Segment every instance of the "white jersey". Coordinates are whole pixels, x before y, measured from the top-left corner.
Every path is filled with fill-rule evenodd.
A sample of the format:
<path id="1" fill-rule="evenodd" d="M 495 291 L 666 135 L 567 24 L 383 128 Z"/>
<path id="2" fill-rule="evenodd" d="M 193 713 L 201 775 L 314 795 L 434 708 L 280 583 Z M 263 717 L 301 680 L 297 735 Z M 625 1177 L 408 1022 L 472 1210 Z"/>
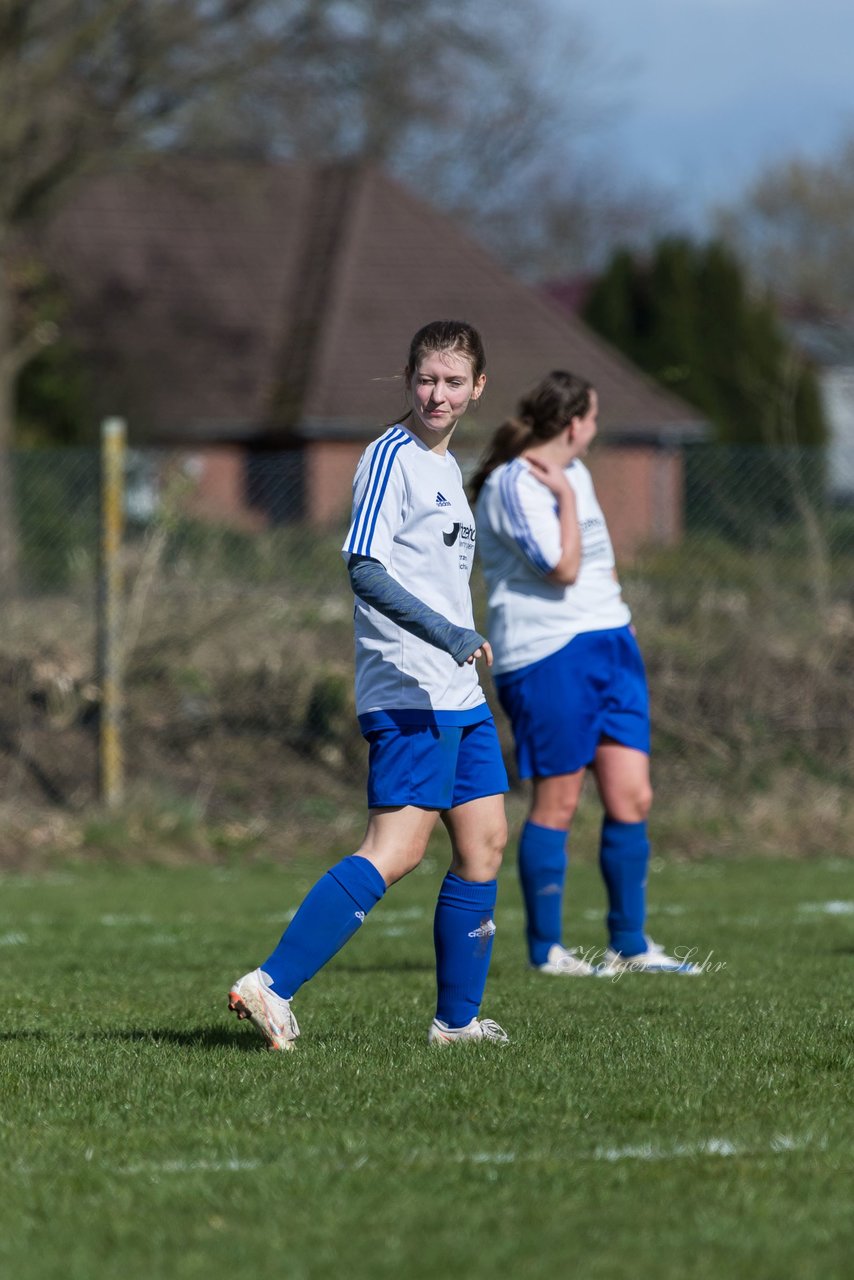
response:
<path id="1" fill-rule="evenodd" d="M 488 636 L 494 652 L 493 674 L 498 675 L 535 663 L 560 649 L 579 633 L 625 626 L 631 618 L 617 582 L 612 544 L 588 469 L 577 459 L 564 471 L 575 493 L 582 544 L 581 561 L 577 580 L 565 587 L 546 580 L 546 575 L 556 567 L 562 552 L 557 504 L 554 494 L 538 480 L 525 460 L 519 457 L 496 468 L 486 480 L 477 501 L 477 527 L 481 561 L 488 588 Z"/>
<path id="2" fill-rule="evenodd" d="M 393 579 L 413 595 L 457 626 L 474 629 L 469 582 L 473 563 L 476 536 L 474 519 L 464 492 L 460 470 L 452 454 L 436 454 L 401 425 L 390 428 L 364 451 L 355 474 L 352 524 L 342 549 L 346 560 L 352 553 L 379 560 Z M 490 714 L 473 663 L 460 665 L 448 654 L 407 631 L 356 597 L 354 614 L 356 649 L 356 707 L 362 730 L 391 724 L 414 723 L 474 724 Z"/>

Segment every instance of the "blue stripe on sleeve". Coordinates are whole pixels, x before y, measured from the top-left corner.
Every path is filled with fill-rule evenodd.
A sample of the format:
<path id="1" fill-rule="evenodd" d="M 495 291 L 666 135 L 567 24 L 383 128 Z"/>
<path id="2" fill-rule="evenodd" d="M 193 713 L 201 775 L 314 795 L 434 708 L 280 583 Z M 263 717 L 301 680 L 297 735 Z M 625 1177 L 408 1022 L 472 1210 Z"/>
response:
<path id="1" fill-rule="evenodd" d="M 536 570 L 546 576 L 555 567 L 548 562 L 533 534 L 521 504 L 516 486 L 525 469 L 522 463 L 517 460 L 509 464 L 499 478 L 499 491 L 501 499 L 510 520 L 511 534 L 522 552 Z"/>
<path id="2" fill-rule="evenodd" d="M 353 522 L 353 532 L 347 549 L 350 553 L 366 555 L 376 522 L 377 514 L 387 483 L 392 462 L 398 448 L 410 439 L 409 434 L 399 428 L 392 428 L 377 442 L 370 465 L 369 474 L 364 496 Z"/>
<path id="3" fill-rule="evenodd" d="M 379 513 L 390 477 L 395 456 L 404 445 L 409 442 L 409 436 L 407 439 L 396 443 L 390 452 L 381 487 L 374 505 L 370 528 L 368 532 L 367 542 L 361 554 L 370 555 L 373 537 Z"/>
<path id="4" fill-rule="evenodd" d="M 399 429 L 392 428 L 379 438 L 374 447 L 369 467 L 369 471 L 361 502 L 354 517 L 351 539 L 347 549 L 350 553 L 355 553 L 359 541 L 364 533 L 365 523 L 369 513 L 371 500 L 376 488 L 383 461 L 389 447 L 399 436 Z"/>

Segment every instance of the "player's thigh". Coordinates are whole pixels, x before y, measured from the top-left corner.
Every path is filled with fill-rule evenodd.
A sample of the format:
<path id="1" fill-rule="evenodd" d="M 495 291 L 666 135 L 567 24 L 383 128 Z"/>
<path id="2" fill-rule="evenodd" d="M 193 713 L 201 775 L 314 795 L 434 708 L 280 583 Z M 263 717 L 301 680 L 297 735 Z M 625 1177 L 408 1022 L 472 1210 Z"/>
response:
<path id="1" fill-rule="evenodd" d="M 566 773 L 544 778 L 534 778 L 532 801 L 529 817 L 531 822 L 544 827 L 561 830 L 568 830 L 576 811 L 583 787 L 587 768 L 582 768 L 570 773 Z"/>

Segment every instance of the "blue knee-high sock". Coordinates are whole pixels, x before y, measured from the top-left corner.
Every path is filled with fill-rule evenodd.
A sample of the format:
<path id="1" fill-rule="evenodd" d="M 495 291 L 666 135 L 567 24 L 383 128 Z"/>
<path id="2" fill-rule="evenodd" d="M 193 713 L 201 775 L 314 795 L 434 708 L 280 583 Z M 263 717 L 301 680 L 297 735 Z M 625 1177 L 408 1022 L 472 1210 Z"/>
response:
<path id="1" fill-rule="evenodd" d="M 551 946 L 562 942 L 562 919 L 563 893 L 567 864 L 567 835 L 565 831 L 548 828 L 527 821 L 521 831 L 518 850 L 518 869 L 526 913 L 526 932 L 530 961 L 534 966 L 546 963 Z"/>
<path id="2" fill-rule="evenodd" d="M 646 822 L 622 823 L 606 816 L 602 825 L 600 852 L 600 867 L 607 889 L 609 904 L 607 922 L 611 947 L 627 956 L 639 954 L 647 949 L 644 928 L 646 913 L 645 893 L 649 849 Z"/>
<path id="3" fill-rule="evenodd" d="M 437 902 L 434 923 L 438 995 L 436 1016 L 450 1027 L 457 1028 L 467 1025 L 478 1013 L 483 997 L 491 956 L 495 926 L 493 918 L 497 894 L 497 881 L 469 882 L 449 872 L 443 881 Z"/>
<path id="4" fill-rule="evenodd" d="M 288 999 L 342 948 L 361 925 L 366 915 L 385 893 L 386 886 L 382 876 L 368 860 L 353 854 L 332 867 L 309 891 L 273 953 L 260 967 L 272 978 L 274 992 Z"/>

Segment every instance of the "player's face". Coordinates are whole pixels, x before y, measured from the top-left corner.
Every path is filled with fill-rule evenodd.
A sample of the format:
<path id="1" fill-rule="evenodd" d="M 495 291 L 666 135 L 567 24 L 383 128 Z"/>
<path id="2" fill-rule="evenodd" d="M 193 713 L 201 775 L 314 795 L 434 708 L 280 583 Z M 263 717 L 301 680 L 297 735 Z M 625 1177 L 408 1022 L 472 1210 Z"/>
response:
<path id="1" fill-rule="evenodd" d="M 485 374 L 474 380 L 471 363 L 467 357 L 452 351 L 429 353 L 421 361 L 412 377 L 410 386 L 413 408 L 412 428 L 421 440 L 430 447 L 446 445 L 451 433 L 471 401 L 478 399 L 485 383 Z"/>
<path id="2" fill-rule="evenodd" d="M 590 389 L 589 408 L 584 417 L 577 417 L 573 419 L 573 428 L 572 439 L 576 455 L 585 452 L 596 435 L 598 412 L 598 397 L 595 389 Z"/>

